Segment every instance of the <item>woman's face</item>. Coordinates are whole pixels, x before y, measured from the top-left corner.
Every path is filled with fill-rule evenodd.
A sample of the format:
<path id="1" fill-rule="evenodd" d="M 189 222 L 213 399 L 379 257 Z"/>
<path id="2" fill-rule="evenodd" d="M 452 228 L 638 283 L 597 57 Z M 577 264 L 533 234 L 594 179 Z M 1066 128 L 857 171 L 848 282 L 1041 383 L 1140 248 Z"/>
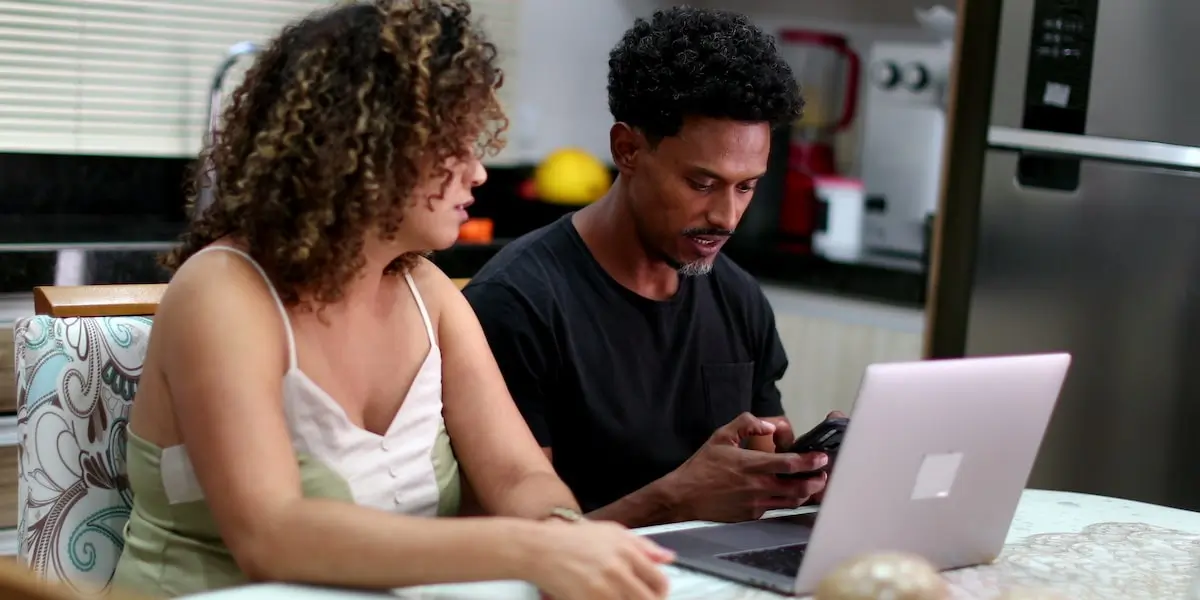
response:
<path id="1" fill-rule="evenodd" d="M 436 171 L 414 190 L 414 201 L 405 210 L 404 218 L 399 228 L 398 239 L 411 240 L 420 246 L 417 250 L 441 250 L 452 246 L 458 238 L 461 225 L 468 219 L 467 209 L 474 202 L 473 189 L 486 181 L 486 169 L 472 152 L 465 157 L 451 157 L 443 163 L 444 170 L 440 176 Z"/>

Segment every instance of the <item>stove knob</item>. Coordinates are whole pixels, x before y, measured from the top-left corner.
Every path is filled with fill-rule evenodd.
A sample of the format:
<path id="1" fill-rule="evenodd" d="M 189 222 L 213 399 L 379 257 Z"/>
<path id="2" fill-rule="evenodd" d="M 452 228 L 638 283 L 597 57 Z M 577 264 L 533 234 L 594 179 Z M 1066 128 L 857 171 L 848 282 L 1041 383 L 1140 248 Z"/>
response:
<path id="1" fill-rule="evenodd" d="M 905 87 L 914 92 L 918 92 L 924 90 L 929 84 L 930 77 L 928 71 L 925 66 L 917 63 L 913 63 L 905 67 L 902 74 L 902 79 Z"/>
<path id="2" fill-rule="evenodd" d="M 887 89 L 892 89 L 901 81 L 901 74 L 897 65 L 889 61 L 885 61 L 876 64 L 873 75 L 873 79 L 880 88 Z"/>

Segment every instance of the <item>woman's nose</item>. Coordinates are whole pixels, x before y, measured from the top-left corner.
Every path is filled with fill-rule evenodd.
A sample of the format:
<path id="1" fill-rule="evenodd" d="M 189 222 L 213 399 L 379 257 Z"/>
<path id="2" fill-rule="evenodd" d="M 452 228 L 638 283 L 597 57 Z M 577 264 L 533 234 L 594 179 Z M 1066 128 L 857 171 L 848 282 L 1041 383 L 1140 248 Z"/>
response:
<path id="1" fill-rule="evenodd" d="M 477 158 L 472 158 L 472 166 L 470 169 L 469 182 L 472 187 L 476 187 L 481 185 L 487 181 L 487 172 L 481 160 Z"/>

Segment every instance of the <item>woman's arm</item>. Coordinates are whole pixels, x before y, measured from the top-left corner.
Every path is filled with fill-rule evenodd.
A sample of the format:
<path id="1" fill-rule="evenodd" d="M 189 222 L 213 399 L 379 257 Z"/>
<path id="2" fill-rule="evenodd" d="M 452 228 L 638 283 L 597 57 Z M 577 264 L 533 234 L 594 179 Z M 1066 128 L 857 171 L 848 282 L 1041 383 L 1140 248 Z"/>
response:
<path id="1" fill-rule="evenodd" d="M 340 502 L 304 498 L 282 406 L 281 377 L 287 367 L 284 327 L 264 283 L 250 267 L 233 256 L 209 255 L 191 262 L 177 274 L 162 301 L 154 326 L 155 351 L 169 388 L 176 420 L 207 501 L 224 540 L 242 570 L 253 579 L 371 587 L 497 579 L 528 579 L 538 545 L 546 541 L 545 524 L 515 519 L 432 519 L 400 516 Z M 495 477 L 479 476 L 487 490 L 495 489 Z"/>
<path id="2" fill-rule="evenodd" d="M 431 263 L 423 263 L 413 271 L 419 285 L 434 292 L 439 304 L 438 335 L 443 358 L 443 392 L 444 414 L 453 447 L 481 508 L 490 514 L 541 519 L 547 517 L 555 507 L 579 510 L 577 501 L 555 472 L 512 400 L 479 322 L 470 305 L 455 285 Z"/>

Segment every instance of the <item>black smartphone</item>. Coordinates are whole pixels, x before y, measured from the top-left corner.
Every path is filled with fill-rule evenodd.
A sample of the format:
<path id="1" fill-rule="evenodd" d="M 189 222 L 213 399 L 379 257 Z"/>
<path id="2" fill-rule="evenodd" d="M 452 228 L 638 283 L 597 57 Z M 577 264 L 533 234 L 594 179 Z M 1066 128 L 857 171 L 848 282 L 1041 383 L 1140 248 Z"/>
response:
<path id="1" fill-rule="evenodd" d="M 849 422 L 848 418 L 828 418 L 806 433 L 798 438 L 789 449 L 788 452 L 804 454 L 802 453 L 820 452 L 826 454 L 829 458 L 829 463 L 817 471 L 788 474 L 780 474 L 779 477 L 792 478 L 802 478 L 811 477 L 823 471 L 827 471 L 833 463 L 842 442 Z"/>

